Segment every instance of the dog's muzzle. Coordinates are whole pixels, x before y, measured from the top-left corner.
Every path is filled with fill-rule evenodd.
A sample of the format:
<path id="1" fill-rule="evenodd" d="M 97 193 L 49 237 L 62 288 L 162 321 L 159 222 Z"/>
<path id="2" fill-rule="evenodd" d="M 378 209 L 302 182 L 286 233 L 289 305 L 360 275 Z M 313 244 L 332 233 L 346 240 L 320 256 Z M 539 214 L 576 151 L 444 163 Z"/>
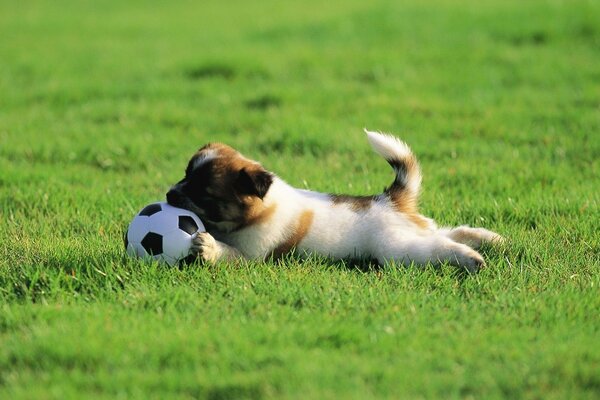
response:
<path id="1" fill-rule="evenodd" d="M 184 204 L 186 203 L 186 196 L 179 190 L 175 188 L 173 188 L 167 192 L 166 196 L 167 202 L 171 205 L 175 207 L 184 208 Z"/>

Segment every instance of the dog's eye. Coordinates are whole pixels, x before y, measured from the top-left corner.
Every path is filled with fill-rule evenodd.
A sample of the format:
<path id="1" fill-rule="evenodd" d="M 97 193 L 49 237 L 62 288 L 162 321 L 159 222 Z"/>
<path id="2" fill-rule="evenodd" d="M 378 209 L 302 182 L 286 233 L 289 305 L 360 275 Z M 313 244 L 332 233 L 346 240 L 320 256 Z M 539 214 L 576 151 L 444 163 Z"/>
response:
<path id="1" fill-rule="evenodd" d="M 191 181 L 196 185 L 201 186 L 207 186 L 210 182 L 212 174 L 212 169 L 208 165 L 204 165 L 191 171 L 187 179 Z"/>
<path id="2" fill-rule="evenodd" d="M 195 201 L 195 203 L 204 213 L 206 218 L 210 220 L 215 222 L 219 222 L 223 220 L 223 218 L 220 207 L 219 208 L 219 203 L 216 199 L 204 197 Z"/>

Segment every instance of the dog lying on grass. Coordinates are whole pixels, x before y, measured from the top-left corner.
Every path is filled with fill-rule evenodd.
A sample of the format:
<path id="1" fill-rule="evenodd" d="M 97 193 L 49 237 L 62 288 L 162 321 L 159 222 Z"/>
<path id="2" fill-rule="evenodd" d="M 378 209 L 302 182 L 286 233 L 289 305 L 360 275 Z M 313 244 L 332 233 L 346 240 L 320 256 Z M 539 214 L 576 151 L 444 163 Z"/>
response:
<path id="1" fill-rule="evenodd" d="M 503 241 L 501 236 L 486 229 L 463 226 L 455 228 L 438 228 L 435 223 L 418 212 L 417 203 L 421 180 L 420 170 L 416 158 L 405 143 L 395 137 L 365 130 L 372 148 L 391 165 L 396 175 L 392 184 L 380 194 L 368 196 L 333 195 L 294 188 L 256 162 L 246 158 L 231 147 L 218 143 L 207 144 L 195 153 L 189 162 L 183 179 L 172 187 L 166 197 L 171 205 L 189 210 L 197 214 L 205 224 L 207 232 L 199 233 L 193 243 L 193 253 L 202 260 L 209 262 L 242 258 L 251 259 L 278 258 L 292 251 L 302 255 L 313 253 L 338 259 L 351 258 L 370 258 L 382 263 L 393 261 L 406 265 L 413 263 L 418 265 L 447 263 L 475 272 L 485 265 L 483 258 L 476 250 L 485 242 L 496 243 Z"/>

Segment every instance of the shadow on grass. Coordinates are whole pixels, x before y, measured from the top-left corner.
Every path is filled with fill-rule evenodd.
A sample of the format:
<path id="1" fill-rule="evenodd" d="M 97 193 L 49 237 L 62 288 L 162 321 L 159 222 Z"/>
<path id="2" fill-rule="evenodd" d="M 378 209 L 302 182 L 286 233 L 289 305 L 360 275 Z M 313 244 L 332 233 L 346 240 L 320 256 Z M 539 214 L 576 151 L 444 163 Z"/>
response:
<path id="1" fill-rule="evenodd" d="M 253 98 L 248 100 L 244 103 L 247 109 L 252 110 L 263 110 L 261 111 L 267 110 L 271 108 L 275 108 L 279 107 L 282 103 L 281 98 L 276 96 L 267 94 Z"/>
<path id="2" fill-rule="evenodd" d="M 207 64 L 185 70 L 185 75 L 188 79 L 193 80 L 198 80 L 219 78 L 227 80 L 231 80 L 236 76 L 236 72 L 234 68 L 228 65 L 219 63 L 213 63 L 211 64 Z"/>
<path id="3" fill-rule="evenodd" d="M 351 271 L 363 274 L 368 273 L 379 274 L 387 270 L 392 269 L 413 273 L 422 274 L 432 273 L 437 275 L 450 277 L 461 281 L 476 276 L 480 272 L 470 272 L 465 268 L 453 266 L 449 264 L 436 265 L 430 264 L 423 266 L 412 263 L 409 265 L 404 265 L 393 262 L 379 263 L 375 258 L 351 258 L 340 260 L 322 256 L 315 255 L 303 256 L 293 252 L 279 259 L 271 259 L 266 261 L 271 262 L 283 267 L 291 265 L 300 265 L 304 263 L 310 263 L 326 267 Z M 484 248 L 483 251 L 484 258 L 487 254 L 487 251 L 492 251 L 492 249 Z"/>

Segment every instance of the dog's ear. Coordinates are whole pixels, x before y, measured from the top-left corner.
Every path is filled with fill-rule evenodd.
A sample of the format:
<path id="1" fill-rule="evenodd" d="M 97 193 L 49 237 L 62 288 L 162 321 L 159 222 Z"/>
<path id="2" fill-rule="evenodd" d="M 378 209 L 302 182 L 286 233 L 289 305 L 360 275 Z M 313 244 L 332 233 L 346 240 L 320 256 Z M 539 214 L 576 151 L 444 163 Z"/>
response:
<path id="1" fill-rule="evenodd" d="M 271 185 L 273 181 L 273 175 L 269 172 L 263 169 L 251 170 L 244 168 L 239 171 L 235 184 L 236 191 L 242 195 L 252 195 L 263 199 Z"/>

